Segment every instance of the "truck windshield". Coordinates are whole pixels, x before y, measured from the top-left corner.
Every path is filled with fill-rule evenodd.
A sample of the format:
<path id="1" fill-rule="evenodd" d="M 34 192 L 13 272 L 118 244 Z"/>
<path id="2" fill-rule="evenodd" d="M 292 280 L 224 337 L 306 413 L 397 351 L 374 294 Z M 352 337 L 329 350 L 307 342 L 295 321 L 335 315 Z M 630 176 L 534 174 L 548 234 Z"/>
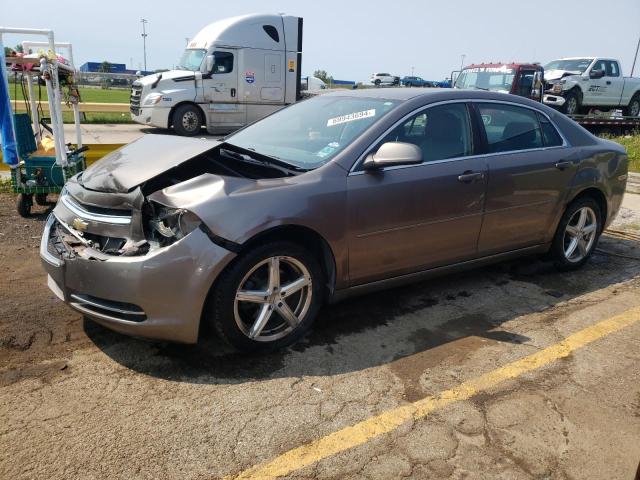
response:
<path id="1" fill-rule="evenodd" d="M 515 76 L 515 70 L 507 67 L 476 67 L 463 69 L 456 80 L 455 87 L 462 89 L 476 89 L 509 93 Z"/>
<path id="2" fill-rule="evenodd" d="M 324 165 L 350 144 L 353 140 L 384 115 L 400 103 L 399 101 L 376 98 L 367 98 L 323 95 L 296 103 L 228 137 L 226 143 L 276 159 L 300 169 L 311 170 Z"/>
<path id="3" fill-rule="evenodd" d="M 179 64 L 179 68 L 186 70 L 195 71 L 199 70 L 201 64 L 204 57 L 207 51 L 203 49 L 186 49 L 183 54 L 180 60 Z"/>
<path id="4" fill-rule="evenodd" d="M 559 60 L 553 61 L 544 66 L 544 71 L 558 70 L 562 70 L 570 72 L 574 72 L 580 74 L 584 73 L 591 63 L 593 59 L 586 58 L 582 59 Z"/>

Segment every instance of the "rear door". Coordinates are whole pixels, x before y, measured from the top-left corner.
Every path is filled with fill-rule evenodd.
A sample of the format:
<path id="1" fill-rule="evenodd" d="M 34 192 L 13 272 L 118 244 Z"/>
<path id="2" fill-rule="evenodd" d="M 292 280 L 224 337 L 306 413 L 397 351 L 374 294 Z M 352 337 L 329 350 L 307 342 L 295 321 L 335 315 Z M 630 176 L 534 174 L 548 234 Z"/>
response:
<path id="1" fill-rule="evenodd" d="M 478 115 L 478 122 L 483 128 L 483 140 L 487 152 L 488 180 L 484 219 L 478 245 L 478 254 L 483 256 L 499 253 L 547 242 L 554 231 L 570 183 L 575 175 L 577 164 L 573 149 L 569 147 L 546 116 L 533 109 L 518 105 L 496 102 L 494 103 L 473 103 Z"/>
<path id="2" fill-rule="evenodd" d="M 471 259 L 476 255 L 477 239 L 481 227 L 486 177 L 485 158 L 471 157 L 473 150 L 472 131 L 467 106 L 463 103 L 449 103 L 424 109 L 402 121 L 383 138 L 372 145 L 368 153 L 373 153 L 384 143 L 397 141 L 414 143 L 422 149 L 424 162 L 418 165 L 390 167 L 376 171 L 366 171 L 357 168 L 347 177 L 349 232 L 349 267 L 351 282 L 354 285 Z"/>

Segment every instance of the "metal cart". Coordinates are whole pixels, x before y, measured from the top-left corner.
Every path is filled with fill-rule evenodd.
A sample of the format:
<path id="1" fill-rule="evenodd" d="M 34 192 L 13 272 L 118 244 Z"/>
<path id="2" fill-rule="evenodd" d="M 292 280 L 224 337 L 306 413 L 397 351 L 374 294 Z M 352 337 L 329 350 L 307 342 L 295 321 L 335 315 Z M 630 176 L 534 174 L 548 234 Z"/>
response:
<path id="1" fill-rule="evenodd" d="M 62 95 L 60 86 L 59 71 L 64 71 L 69 74 L 75 74 L 71 43 L 55 43 L 53 31 L 29 29 L 0 27 L 0 81 L 0 110 L 5 111 L 1 116 L 3 161 L 11 167 L 12 188 L 17 195 L 17 211 L 23 217 L 29 217 L 34 198 L 37 204 L 46 205 L 48 193 L 59 193 L 67 179 L 86 168 L 84 153 L 88 148 L 82 146 L 78 98 L 71 102 L 73 108 L 76 138 L 76 147 L 65 143 L 62 115 Z M 28 113 L 14 113 L 11 108 L 8 79 L 5 67 L 7 63 L 18 65 L 36 65 L 31 69 L 23 69 L 19 72 L 22 86 L 26 82 L 28 97 Z M 3 34 L 7 33 L 47 36 L 47 42 L 22 42 L 23 50 L 27 53 L 30 48 L 45 47 L 47 51 L 38 51 L 37 59 L 20 57 L 4 58 Z M 34 89 L 34 81 L 44 81 L 47 92 L 50 117 L 50 131 L 54 146 L 55 154 L 40 150 L 39 145 L 44 138 Z M 60 62 L 55 52 L 56 46 L 68 49 L 70 66 Z"/>

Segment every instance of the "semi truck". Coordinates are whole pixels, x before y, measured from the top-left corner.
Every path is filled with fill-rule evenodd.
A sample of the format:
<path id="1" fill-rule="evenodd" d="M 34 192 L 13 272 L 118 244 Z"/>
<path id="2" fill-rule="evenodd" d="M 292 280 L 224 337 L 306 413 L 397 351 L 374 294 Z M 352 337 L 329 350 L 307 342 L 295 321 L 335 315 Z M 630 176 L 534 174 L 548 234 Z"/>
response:
<path id="1" fill-rule="evenodd" d="M 253 14 L 219 20 L 205 27 L 190 40 L 176 69 L 143 77 L 132 83 L 130 106 L 132 119 L 140 124 L 162 128 L 172 128 L 178 135 L 189 136 L 199 135 L 203 125 L 211 135 L 228 133 L 301 99 L 301 71 L 303 18 L 285 15 Z"/>

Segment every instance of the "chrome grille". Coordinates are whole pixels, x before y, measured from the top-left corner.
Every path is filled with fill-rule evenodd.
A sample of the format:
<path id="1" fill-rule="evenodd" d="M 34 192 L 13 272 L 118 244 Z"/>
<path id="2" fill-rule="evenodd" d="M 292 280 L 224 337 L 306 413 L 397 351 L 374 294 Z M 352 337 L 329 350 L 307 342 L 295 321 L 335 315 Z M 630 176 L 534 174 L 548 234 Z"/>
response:
<path id="1" fill-rule="evenodd" d="M 135 115 L 139 115 L 140 109 L 141 98 L 142 90 L 142 86 L 134 82 L 131 89 L 130 102 L 130 111 Z"/>

